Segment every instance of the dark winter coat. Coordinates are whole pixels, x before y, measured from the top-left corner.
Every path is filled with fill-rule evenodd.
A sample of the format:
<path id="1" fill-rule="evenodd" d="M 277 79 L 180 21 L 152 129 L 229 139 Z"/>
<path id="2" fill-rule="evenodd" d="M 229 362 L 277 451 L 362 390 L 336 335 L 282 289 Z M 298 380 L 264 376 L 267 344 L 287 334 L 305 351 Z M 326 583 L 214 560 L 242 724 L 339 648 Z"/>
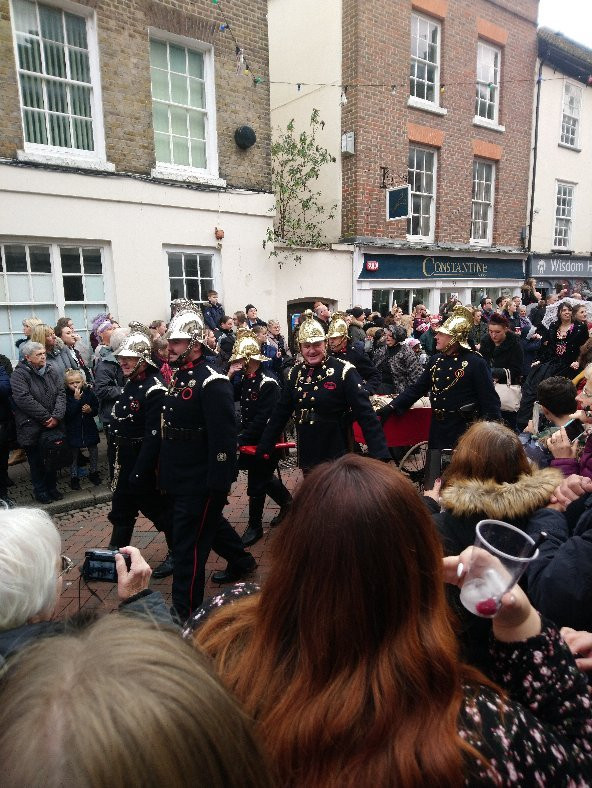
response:
<path id="1" fill-rule="evenodd" d="M 559 626 L 567 626 L 579 630 L 592 631 L 592 494 L 572 505 L 584 508 L 573 530 L 568 525 L 569 506 L 566 515 L 553 509 L 540 509 L 531 516 L 526 529 L 533 539 L 543 530 L 548 535 L 539 548 L 539 557 L 530 564 L 527 572 L 528 592 L 533 605 L 544 615 L 549 617 Z"/>
<path id="2" fill-rule="evenodd" d="M 206 325 L 214 331 L 218 331 L 220 327 L 219 324 L 221 319 L 225 314 L 223 305 L 219 303 L 214 305 L 208 302 L 208 306 L 204 308 L 203 315 Z"/>
<path id="3" fill-rule="evenodd" d="M 476 525 L 480 520 L 488 518 L 502 520 L 522 529 L 526 527 L 529 517 L 539 508 L 547 504 L 555 488 L 561 481 L 561 474 L 553 469 L 535 470 L 531 476 L 522 476 L 513 484 L 473 479 L 460 480 L 443 489 L 441 499 L 443 511 L 439 512 L 437 505 L 431 498 L 423 498 L 433 512 L 434 520 L 440 533 L 446 555 L 457 555 L 474 542 Z M 488 641 L 491 624 L 489 620 L 478 618 L 467 611 L 460 602 L 460 590 L 453 586 L 447 586 L 446 591 L 449 603 L 457 614 L 461 623 L 460 637 L 464 660 L 483 669 L 488 668 Z"/>
<path id="4" fill-rule="evenodd" d="M 428 358 L 435 354 L 436 350 L 435 342 L 435 338 L 436 334 L 431 327 L 427 331 L 422 334 L 420 338 L 420 343 Z"/>
<path id="5" fill-rule="evenodd" d="M 348 340 L 345 351 L 336 353 L 332 352 L 333 356 L 349 362 L 355 367 L 364 382 L 364 386 L 367 392 L 371 395 L 378 392 L 381 384 L 381 376 L 379 371 L 366 352 L 361 352 L 354 347 L 352 341 Z"/>
<path id="6" fill-rule="evenodd" d="M 100 406 L 100 417 L 104 424 L 109 424 L 111 420 L 111 412 L 114 404 L 122 392 L 124 381 L 124 377 L 119 364 L 112 351 L 105 349 L 98 358 L 95 368 L 94 392 L 99 400 Z"/>
<path id="7" fill-rule="evenodd" d="M 9 361 L 4 357 L 0 357 L 0 423 L 6 423 L 12 420 L 13 417 L 10 399 L 11 395 L 10 373 L 13 371 Z"/>
<path id="8" fill-rule="evenodd" d="M 71 389 L 67 388 L 66 393 L 66 405 L 65 426 L 67 441 L 70 446 L 76 448 L 87 447 L 97 445 L 100 439 L 97 427 L 94 418 L 99 412 L 99 402 L 94 392 L 87 385 L 82 391 L 81 399 L 76 399 Z M 82 413 L 82 408 L 85 404 L 91 406 L 91 413 Z"/>
<path id="9" fill-rule="evenodd" d="M 506 383 L 505 369 L 509 369 L 512 384 L 519 384 L 522 376 L 524 356 L 521 340 L 515 333 L 508 331 L 505 339 L 498 347 L 489 336 L 484 338 L 480 346 L 480 352 L 490 367 L 495 382 Z"/>
<path id="10" fill-rule="evenodd" d="M 37 444 L 39 437 L 44 428 L 44 424 L 51 416 L 60 422 L 64 418 L 66 406 L 66 396 L 64 382 L 59 378 L 56 370 L 47 366 L 44 376 L 39 375 L 27 361 L 18 363 L 11 377 L 11 384 L 18 443 L 23 447 L 32 446 Z"/>

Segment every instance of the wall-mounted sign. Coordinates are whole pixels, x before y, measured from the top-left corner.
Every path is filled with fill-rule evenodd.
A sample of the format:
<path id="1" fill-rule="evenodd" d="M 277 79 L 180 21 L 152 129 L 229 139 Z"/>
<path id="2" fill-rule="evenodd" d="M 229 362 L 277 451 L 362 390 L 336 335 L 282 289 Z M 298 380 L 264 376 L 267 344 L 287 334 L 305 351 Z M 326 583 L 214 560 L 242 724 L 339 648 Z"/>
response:
<path id="1" fill-rule="evenodd" d="M 554 277 L 577 276 L 587 278 L 592 276 L 592 257 L 556 256 L 544 256 L 532 255 L 529 259 L 530 269 L 531 275 L 537 277 Z"/>
<path id="2" fill-rule="evenodd" d="M 422 255 L 364 254 L 364 264 L 358 279 L 376 279 L 385 280 L 408 279 L 452 279 L 456 280 L 469 279 L 524 279 L 524 261 L 519 258 L 482 258 L 446 255 Z"/>

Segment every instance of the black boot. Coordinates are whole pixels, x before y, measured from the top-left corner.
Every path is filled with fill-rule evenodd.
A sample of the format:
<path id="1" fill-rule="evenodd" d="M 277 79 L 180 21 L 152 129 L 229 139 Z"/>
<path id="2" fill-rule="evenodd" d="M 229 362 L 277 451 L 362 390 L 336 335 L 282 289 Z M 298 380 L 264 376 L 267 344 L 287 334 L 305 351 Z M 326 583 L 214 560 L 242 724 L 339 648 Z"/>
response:
<path id="1" fill-rule="evenodd" d="M 242 542 L 245 547 L 253 545 L 263 537 L 262 517 L 265 501 L 265 495 L 261 496 L 251 496 L 249 499 L 249 522 L 248 527 L 242 537 Z"/>
<path id="2" fill-rule="evenodd" d="M 280 480 L 274 476 L 270 481 L 266 490 L 267 494 L 280 506 L 280 510 L 276 516 L 270 521 L 270 526 L 274 527 L 279 525 L 285 518 L 292 504 L 292 496 Z"/>
<path id="3" fill-rule="evenodd" d="M 119 549 L 120 547 L 129 546 L 133 535 L 133 524 L 131 527 L 119 525 L 114 525 L 109 545 L 109 549 Z"/>
<path id="4" fill-rule="evenodd" d="M 228 565 L 225 570 L 221 570 L 217 571 L 212 574 L 212 581 L 220 584 L 238 582 L 251 575 L 257 568 L 257 564 L 254 558 L 247 553 L 247 556 L 251 557 L 251 562 L 247 566 L 240 568 Z"/>
<path id="5" fill-rule="evenodd" d="M 159 579 L 169 576 L 173 574 L 174 566 L 172 550 L 172 538 L 168 527 L 165 531 L 164 527 L 163 530 L 168 550 L 164 560 L 153 570 L 152 577 Z"/>

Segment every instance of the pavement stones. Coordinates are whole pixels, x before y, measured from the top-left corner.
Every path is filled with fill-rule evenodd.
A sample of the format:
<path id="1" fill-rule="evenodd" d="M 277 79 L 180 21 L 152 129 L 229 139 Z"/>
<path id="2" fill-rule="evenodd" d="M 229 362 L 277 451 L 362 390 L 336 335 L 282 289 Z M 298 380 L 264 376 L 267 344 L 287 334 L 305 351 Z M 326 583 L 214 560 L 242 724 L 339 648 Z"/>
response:
<path id="1" fill-rule="evenodd" d="M 93 596 L 87 587 L 79 581 L 79 569 L 84 559 L 85 550 L 98 547 L 107 548 L 111 532 L 111 525 L 107 518 L 110 508 L 110 492 L 106 484 L 96 488 L 85 478 L 81 480 L 82 491 L 74 492 L 69 490 L 69 476 L 67 468 L 63 477 L 67 484 L 58 482 L 58 487 L 65 495 L 64 500 L 41 507 L 52 515 L 62 537 L 62 550 L 76 565 L 64 579 L 64 587 L 56 609 L 56 617 L 74 615 L 80 609 L 110 612 L 118 607 L 117 590 L 115 584 L 95 583 L 91 586 L 99 598 Z M 140 549 L 146 560 L 153 568 L 164 559 L 167 550 L 164 538 L 145 517 L 140 516 L 136 524 L 132 544 Z M 269 523 L 278 511 L 278 507 L 268 498 L 263 517 L 264 537 L 252 547 L 251 551 L 259 565 L 251 579 L 260 583 L 269 569 L 270 548 L 275 538 L 281 538 L 282 526 L 270 528 Z M 233 486 L 224 514 L 241 535 L 247 529 L 248 513 L 248 501 L 245 472 L 240 472 L 238 480 Z M 225 562 L 212 551 L 206 567 L 206 599 L 219 591 L 221 587 L 211 581 L 212 572 L 225 568 Z M 16 483 L 20 468 L 25 470 L 28 491 L 18 486 L 18 495 L 12 495 L 20 505 L 36 505 L 31 495 L 27 464 L 12 467 L 9 474 Z M 281 469 L 282 479 L 292 493 L 301 478 L 301 472 L 289 461 Z M 170 605 L 172 577 L 151 581 L 151 588 L 159 590 Z M 102 443 L 100 471 L 104 479 L 108 479 L 104 447 Z M 17 485 L 11 491 L 17 490 Z"/>

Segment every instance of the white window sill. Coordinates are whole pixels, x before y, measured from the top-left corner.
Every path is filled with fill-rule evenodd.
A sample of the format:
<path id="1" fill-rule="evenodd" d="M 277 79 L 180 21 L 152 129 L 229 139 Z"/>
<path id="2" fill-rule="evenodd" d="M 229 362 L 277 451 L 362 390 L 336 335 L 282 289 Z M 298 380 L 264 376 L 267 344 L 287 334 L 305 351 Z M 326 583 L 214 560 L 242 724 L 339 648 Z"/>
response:
<path id="1" fill-rule="evenodd" d="M 169 166 L 158 164 L 151 171 L 151 177 L 183 182 L 201 184 L 219 187 L 223 188 L 226 187 L 226 181 L 216 176 L 197 170 L 189 168 Z"/>
<path id="2" fill-rule="evenodd" d="M 583 150 L 579 147 L 561 142 L 559 142 L 558 145 L 559 147 L 573 151 L 578 153 L 582 151 Z"/>
<path id="3" fill-rule="evenodd" d="M 480 240 L 470 239 L 469 244 L 471 247 L 480 248 L 480 249 L 484 248 L 488 248 L 492 246 L 492 240 Z"/>
<path id="4" fill-rule="evenodd" d="M 410 107 L 428 112 L 438 115 L 443 116 L 447 114 L 447 108 L 440 107 L 433 103 L 422 99 L 419 99 L 413 96 L 409 96 L 407 102 L 407 106 Z"/>
<path id="5" fill-rule="evenodd" d="M 420 244 L 430 243 L 430 244 L 434 243 L 434 237 L 415 236 L 407 235 L 406 238 L 409 243 L 421 245 Z"/>
<path id="6" fill-rule="evenodd" d="M 78 156 L 73 152 L 73 154 L 52 152 L 34 152 L 17 150 L 17 160 L 27 162 L 60 166 L 99 171 L 115 172 L 115 166 L 110 162 L 96 158 Z"/>
<path id="7" fill-rule="evenodd" d="M 499 124 L 490 120 L 483 118 L 479 116 L 474 116 L 473 121 L 473 125 L 479 126 L 485 128 L 501 133 L 505 132 L 505 126 Z"/>

